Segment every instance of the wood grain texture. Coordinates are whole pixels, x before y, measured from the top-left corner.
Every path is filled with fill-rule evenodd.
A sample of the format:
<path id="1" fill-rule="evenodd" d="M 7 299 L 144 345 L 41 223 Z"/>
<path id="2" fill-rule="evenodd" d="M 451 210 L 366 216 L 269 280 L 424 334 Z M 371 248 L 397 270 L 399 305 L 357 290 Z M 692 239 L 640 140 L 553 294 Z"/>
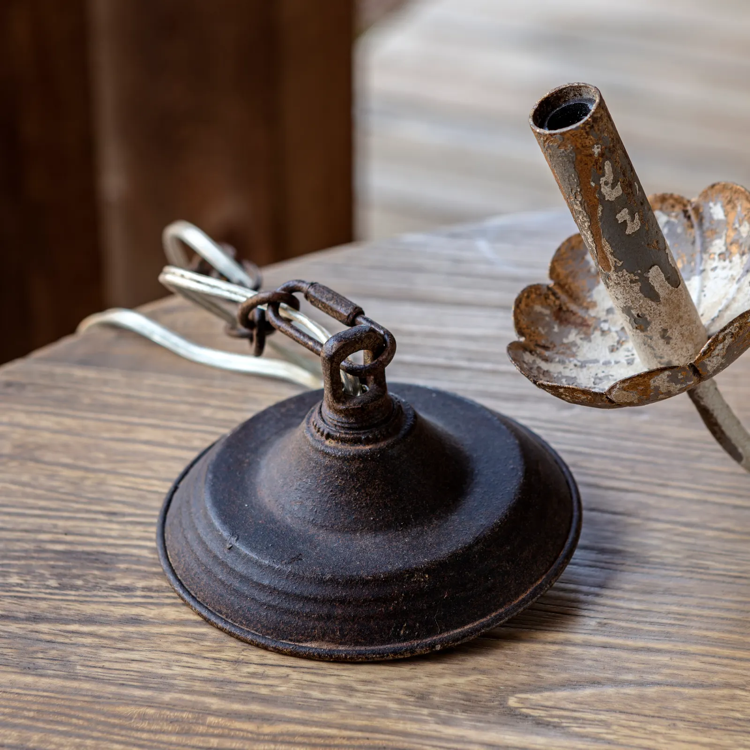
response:
<path id="1" fill-rule="evenodd" d="M 211 0 L 89 0 L 92 66 L 107 300 L 112 306 L 133 306 L 160 296 L 157 274 L 161 267 L 160 230 L 178 217 L 197 223 L 217 239 L 235 245 L 242 256 L 262 265 L 352 240 L 353 236 L 352 177 L 352 63 L 353 4 L 348 0 L 329 0 L 322 5 L 301 0 Z"/>
<path id="2" fill-rule="evenodd" d="M 88 31 L 85 0 L 58 3 L 53 0 L 6 0 L 0 4 L 0 268 L 0 363 L 17 357 L 72 331 L 80 319 L 104 306 L 95 201 L 96 191 L 94 167 L 93 128 L 90 117 L 91 97 L 87 81 L 88 65 L 86 45 Z"/>
<path id="3" fill-rule="evenodd" d="M 80 319 L 106 306 L 133 306 L 164 295 L 156 279 L 162 264 L 160 234 L 164 226 L 177 218 L 190 219 L 261 265 L 352 240 L 353 236 L 352 69 L 353 3 L 349 0 L 275 0 L 67 0 L 6 0 L 0 4 L 0 320 L 0 363 L 15 358 L 73 331 Z"/>
<path id="4" fill-rule="evenodd" d="M 525 613 L 469 644 L 432 656 L 381 664 L 325 664 L 273 654 L 235 641 L 198 618 L 173 593 L 159 567 L 154 540 L 157 515 L 170 483 L 195 453 L 241 420 L 299 390 L 293 385 L 215 371 L 180 360 L 129 333 L 101 329 L 68 339 L 0 370 L 0 745 L 11 748 L 457 748 L 750 748 L 750 478 L 721 452 L 685 397 L 641 409 L 601 412 L 568 405 L 538 391 L 513 370 L 503 350 L 513 335 L 509 308 L 522 285 L 546 279 L 546 265 L 556 246 L 573 228 L 570 219 L 555 212 L 493 220 L 482 224 L 319 253 L 267 269 L 267 287 L 294 276 L 322 281 L 352 297 L 397 336 L 399 349 L 388 377 L 450 389 L 521 420 L 550 442 L 570 464 L 581 486 L 585 517 L 580 546 L 560 581 Z M 154 317 L 202 342 L 242 348 L 243 344 L 223 341 L 219 322 L 171 298 L 150 307 Z M 722 389 L 743 420 L 750 422 L 749 361 L 740 360 L 721 377 Z"/>

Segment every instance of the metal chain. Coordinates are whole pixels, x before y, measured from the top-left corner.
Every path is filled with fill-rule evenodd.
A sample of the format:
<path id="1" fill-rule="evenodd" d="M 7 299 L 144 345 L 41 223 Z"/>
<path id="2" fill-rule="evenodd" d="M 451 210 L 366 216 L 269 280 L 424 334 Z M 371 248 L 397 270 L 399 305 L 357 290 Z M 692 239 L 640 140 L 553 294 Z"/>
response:
<path id="1" fill-rule="evenodd" d="M 259 294 L 253 287 L 260 284 L 260 273 L 250 265 L 241 265 L 223 248 L 200 229 L 184 220 L 167 225 L 163 233 L 164 251 L 171 264 L 162 269 L 159 280 L 165 287 L 223 320 L 231 332 L 238 332 L 237 317 L 238 306 Z M 221 369 L 278 378 L 315 388 L 322 384 L 319 362 L 312 363 L 286 349 L 277 351 L 284 359 L 271 359 L 232 353 L 198 345 L 178 335 L 138 312 L 116 308 L 89 316 L 78 327 L 79 332 L 98 325 L 110 325 L 133 331 L 186 359 Z M 288 296 L 295 301 L 288 305 L 288 298 L 275 306 L 278 316 L 323 345 L 332 336 L 327 329 L 298 311 L 299 304 L 292 294 Z M 361 391 L 360 379 L 342 369 L 341 375 L 345 392 L 355 395 Z M 253 346 L 262 352 L 269 327 L 263 322 L 265 329 L 259 346 L 257 328 L 253 332 Z M 189 260 L 184 245 L 193 250 L 199 259 L 197 265 Z M 195 272 L 192 268 L 211 269 L 209 274 Z M 254 305 L 265 314 L 267 303 Z"/>
<path id="2" fill-rule="evenodd" d="M 299 328 L 288 323 L 281 314 L 281 306 L 299 308 L 299 303 L 293 293 L 301 293 L 310 304 L 349 328 L 355 327 L 374 332 L 379 340 L 374 360 L 359 365 L 347 358 L 342 361 L 341 370 L 360 379 L 385 368 L 392 360 L 396 350 L 396 340 L 389 331 L 365 315 L 363 309 L 344 296 L 319 283 L 300 280 L 293 280 L 284 283 L 275 291 L 262 293 L 250 298 L 241 304 L 237 312 L 238 325 L 247 327 L 257 325 L 256 320 L 280 331 L 320 357 L 324 356 L 326 343 L 314 339 Z M 266 307 L 262 317 L 257 315 L 261 305 Z"/>

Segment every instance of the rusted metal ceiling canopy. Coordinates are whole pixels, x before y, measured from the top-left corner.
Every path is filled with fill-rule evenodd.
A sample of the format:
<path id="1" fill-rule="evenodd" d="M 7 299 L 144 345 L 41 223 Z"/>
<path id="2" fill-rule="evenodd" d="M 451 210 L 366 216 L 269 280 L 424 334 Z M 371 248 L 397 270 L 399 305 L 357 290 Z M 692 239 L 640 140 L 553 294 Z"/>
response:
<path id="1" fill-rule="evenodd" d="M 361 308 L 322 285 L 296 281 L 249 299 L 238 311 L 241 326 L 259 331 L 269 324 L 321 355 L 325 388 L 285 400 L 248 420 L 198 456 L 175 483 L 163 507 L 158 534 L 161 559 L 171 583 L 187 603 L 205 619 L 238 638 L 276 651 L 319 659 L 361 661 L 395 658 L 435 650 L 472 638 L 522 610 L 559 577 L 577 544 L 581 518 L 579 495 L 567 467 L 543 441 L 522 426 L 475 403 L 443 391 L 399 383 L 390 392 L 384 372 L 396 349 L 392 333 L 365 316 Z M 321 345 L 280 316 L 280 304 L 298 308 L 297 292 L 348 327 Z M 340 376 L 343 369 L 360 383 L 355 393 L 348 392 Z M 348 359 L 357 351 L 365 351 L 363 365 Z"/>

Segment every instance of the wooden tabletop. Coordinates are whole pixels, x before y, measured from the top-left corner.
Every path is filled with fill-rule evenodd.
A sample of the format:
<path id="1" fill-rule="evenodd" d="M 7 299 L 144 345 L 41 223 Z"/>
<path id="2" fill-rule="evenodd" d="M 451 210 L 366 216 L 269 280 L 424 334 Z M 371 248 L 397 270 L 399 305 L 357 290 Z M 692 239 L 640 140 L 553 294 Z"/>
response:
<path id="1" fill-rule="evenodd" d="M 220 372 L 178 358 L 131 333 L 102 328 L 72 337 L 0 370 L 0 746 L 12 748 L 436 748 L 750 747 L 750 478 L 716 446 L 685 396 L 642 409 L 599 411 L 568 405 L 536 389 L 515 371 L 503 351 L 513 336 L 510 309 L 516 293 L 527 283 L 546 280 L 546 266 L 557 244 L 574 229 L 562 213 L 517 215 L 428 235 L 411 235 L 373 245 L 335 249 L 273 267 L 265 274 L 268 288 L 294 276 L 324 282 L 362 304 L 368 314 L 393 331 L 400 345 L 388 377 L 452 390 L 522 421 L 549 441 L 569 463 L 582 489 L 584 520 L 579 548 L 559 582 L 527 611 L 483 637 L 436 655 L 380 664 L 321 663 L 271 653 L 234 640 L 200 619 L 174 594 L 159 565 L 155 544 L 156 519 L 165 494 L 184 465 L 216 437 L 266 406 L 299 392 L 296 385 Z M 149 314 L 200 342 L 244 349 L 243 342 L 226 342 L 215 319 L 175 298 L 152 304 Z M 750 360 L 746 356 L 720 377 L 724 393 L 745 421 L 750 423 Z"/>

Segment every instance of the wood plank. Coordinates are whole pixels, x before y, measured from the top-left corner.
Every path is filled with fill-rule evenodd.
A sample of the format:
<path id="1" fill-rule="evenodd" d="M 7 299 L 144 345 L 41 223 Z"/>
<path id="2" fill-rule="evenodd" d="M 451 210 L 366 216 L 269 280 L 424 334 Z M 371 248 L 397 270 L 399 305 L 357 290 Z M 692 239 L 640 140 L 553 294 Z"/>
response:
<path id="1" fill-rule="evenodd" d="M 350 0 L 329 0 L 323 5 L 305 0 L 283 0 L 273 3 L 277 33 L 275 58 L 269 70 L 278 76 L 276 145 L 277 155 L 272 164 L 277 182 L 275 225 L 275 246 L 271 255 L 259 258 L 256 262 L 266 264 L 351 241 L 354 237 L 353 182 L 353 83 L 352 44 L 355 4 Z"/>
<path id="2" fill-rule="evenodd" d="M 0 363 L 68 334 L 83 317 L 105 306 L 133 306 L 164 295 L 156 277 L 163 264 L 160 232 L 175 219 L 190 219 L 261 265 L 349 241 L 353 238 L 352 171 L 352 44 L 354 7 L 350 0 L 330 0 L 322 5 L 305 0 L 200 2 L 193 0 L 9 0 L 0 7 L 0 275 L 0 317 L 4 322 L 0 346 Z"/>
<path id="3" fill-rule="evenodd" d="M 352 240 L 352 229 L 351 41 L 353 30 L 353 8 L 349 0 L 331 0 L 322 8 L 303 0 L 283 0 L 279 2 L 220 0 L 208 3 L 190 0 L 98 0 L 90 3 L 97 132 L 108 305 L 134 306 L 162 295 L 156 278 L 162 265 L 161 232 L 168 222 L 183 218 L 200 225 L 216 239 L 235 245 L 241 256 L 263 264 Z"/>
<path id="4" fill-rule="evenodd" d="M 277 655 L 238 642 L 199 619 L 174 595 L 159 566 L 154 541 L 156 517 L 170 482 L 197 451 L 241 420 L 301 389 L 290 384 L 226 373 L 180 360 L 130 333 L 99 329 L 69 339 L 0 369 L 0 742 L 14 748 L 239 748 L 621 748 L 750 748 L 750 506 L 746 503 L 748 478 L 714 443 L 687 399 L 677 398 L 651 407 L 600 412 L 565 404 L 534 388 L 512 368 L 503 350 L 513 335 L 510 311 L 514 295 L 524 284 L 544 280 L 552 250 L 572 230 L 569 217 L 553 212 L 525 215 L 315 254 L 267 269 L 269 286 L 294 276 L 318 279 L 362 302 L 368 314 L 393 330 L 400 346 L 388 377 L 446 388 L 502 411 L 535 429 L 567 459 L 583 490 L 584 523 L 580 546 L 559 582 L 526 612 L 471 643 L 432 656 L 381 664 L 326 664 Z M 226 340 L 210 316 L 172 298 L 151 306 L 150 314 L 197 341 L 242 350 L 244 343 Z M 750 423 L 749 362 L 742 359 L 721 376 L 722 389 L 743 420 Z"/>
<path id="5" fill-rule="evenodd" d="M 0 225 L 0 318 L 3 322 L 0 338 L 0 363 L 19 356 L 72 331 L 79 320 L 103 306 L 95 193 L 93 130 L 89 115 L 92 104 L 87 81 L 88 64 L 86 50 L 87 31 L 86 8 L 83 0 L 58 3 L 48 0 L 9 0 L 0 4 Z"/>

